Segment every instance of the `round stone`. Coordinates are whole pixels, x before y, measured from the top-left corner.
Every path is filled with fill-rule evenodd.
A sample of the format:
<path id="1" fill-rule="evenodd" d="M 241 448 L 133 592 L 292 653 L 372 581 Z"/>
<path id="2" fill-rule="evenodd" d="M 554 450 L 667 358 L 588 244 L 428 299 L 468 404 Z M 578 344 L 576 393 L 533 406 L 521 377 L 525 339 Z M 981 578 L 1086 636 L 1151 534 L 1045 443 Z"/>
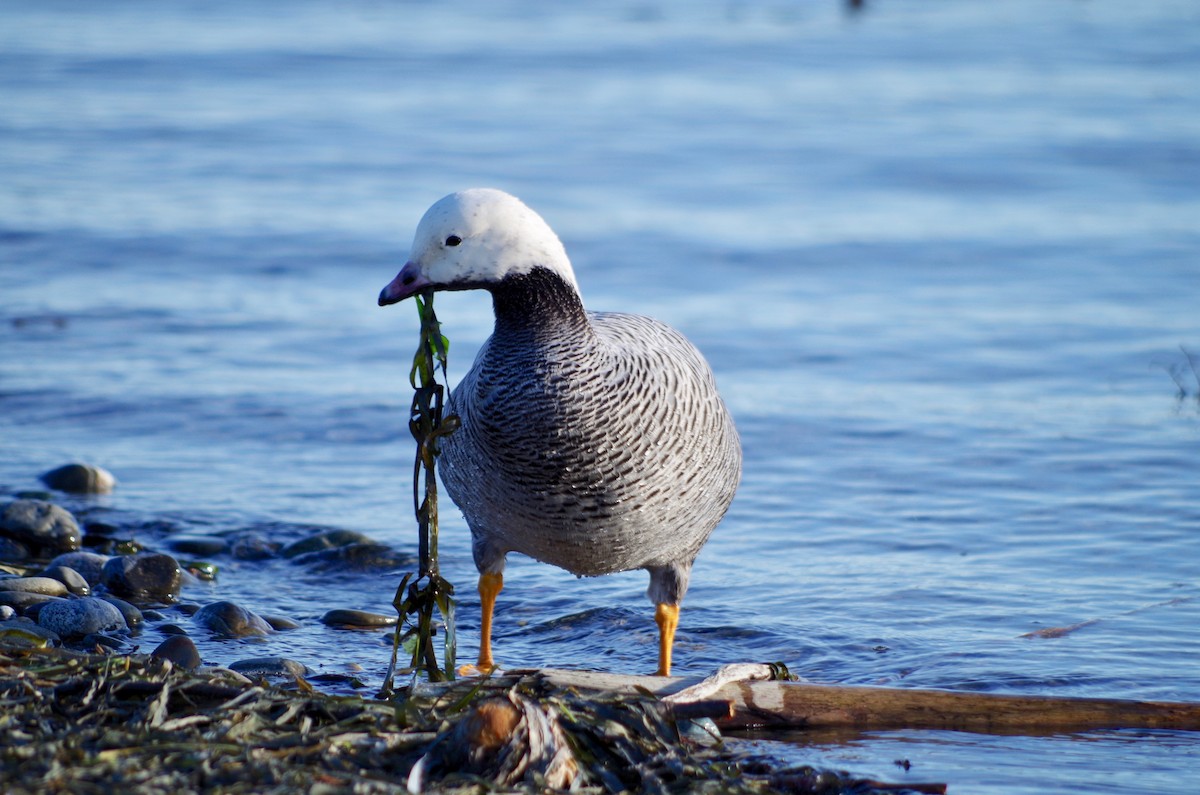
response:
<path id="1" fill-rule="evenodd" d="M 11 538 L 28 546 L 54 552 L 65 552 L 80 549 L 80 531 L 74 516 L 63 508 L 45 501 L 29 499 L 19 499 L 7 505 L 0 516 L 0 531 Z"/>
<path id="2" fill-rule="evenodd" d="M 132 604 L 126 601 L 115 597 L 109 594 L 106 594 L 98 598 L 100 598 L 116 607 L 122 614 L 127 626 L 132 629 L 139 627 L 144 623 L 144 617 L 142 611 Z"/>
<path id="3" fill-rule="evenodd" d="M 138 602 L 159 602 L 168 603 L 177 601 L 183 580 L 182 570 L 175 558 L 164 553 L 144 553 L 135 555 L 113 557 L 105 564 L 102 576 L 102 583 L 112 594 Z"/>
<path id="4" fill-rule="evenodd" d="M 286 631 L 298 629 L 302 626 L 298 621 L 285 617 L 265 614 L 261 616 L 275 631 Z"/>
<path id="5" fill-rule="evenodd" d="M 236 661 L 228 666 L 228 668 L 251 679 L 274 679 L 291 680 L 308 675 L 310 671 L 306 666 L 297 661 L 282 657 L 261 657 Z"/>
<path id="6" fill-rule="evenodd" d="M 62 583 L 69 593 L 79 596 L 85 596 L 90 595 L 90 586 L 86 579 L 77 571 L 69 567 L 58 564 L 47 568 L 42 572 L 42 576 L 52 578 Z"/>
<path id="7" fill-rule="evenodd" d="M 72 569 L 77 572 L 86 580 L 89 585 L 94 586 L 100 583 L 104 566 L 110 558 L 106 555 L 85 551 L 62 553 L 47 563 L 47 570 L 59 566 Z"/>
<path id="8" fill-rule="evenodd" d="M 126 624 L 119 609 L 106 601 L 91 596 L 53 602 L 43 607 L 38 614 L 37 622 L 40 626 L 52 631 L 64 638 L 76 638 L 91 634 L 118 631 L 126 628 Z"/>
<path id="9" fill-rule="evenodd" d="M 319 572 L 356 573 L 382 573 L 412 565 L 417 562 L 415 556 L 400 552 L 386 545 L 372 542 L 370 543 L 357 543 L 303 554 L 296 557 L 293 562 Z"/>
<path id="10" fill-rule="evenodd" d="M 72 463 L 44 473 L 40 478 L 49 488 L 64 492 L 102 494 L 111 492 L 117 481 L 108 471 L 98 467 L 76 463 Z"/>
<path id="11" fill-rule="evenodd" d="M 198 667 L 203 662 L 194 641 L 184 635 L 172 635 L 165 640 L 151 652 L 151 656 L 169 660 L 175 665 L 188 670 L 192 670 Z"/>
<path id="12" fill-rule="evenodd" d="M 279 544 L 271 541 L 263 534 L 253 531 L 245 531 L 229 537 L 229 551 L 232 557 L 238 560 L 255 561 L 268 559 L 274 557 L 279 548 Z"/>
<path id="13" fill-rule="evenodd" d="M 319 619 L 322 623 L 333 627 L 359 629 L 373 629 L 394 626 L 399 617 L 352 609 L 335 609 L 327 612 Z"/>
<path id="14" fill-rule="evenodd" d="M 0 561 L 13 563 L 25 560 L 31 555 L 28 548 L 23 544 L 6 536 L 0 535 Z"/>
<path id="15" fill-rule="evenodd" d="M 346 546 L 351 544 L 374 543 L 372 539 L 360 533 L 346 530 L 330 530 L 306 537 L 290 544 L 283 548 L 280 553 L 282 557 L 290 559 L 303 554 Z"/>
<path id="16" fill-rule="evenodd" d="M 258 615 L 240 606 L 228 601 L 218 601 L 204 606 L 193 615 L 193 620 L 199 625 L 219 635 L 234 637 L 261 636 L 274 633 L 272 627 Z"/>
<path id="17" fill-rule="evenodd" d="M 29 577 L 15 577 L 0 579 L 0 591 L 20 591 L 29 593 L 42 594 L 50 596 L 66 596 L 69 591 L 63 582 L 53 578 L 44 576 L 31 576 Z"/>
<path id="18" fill-rule="evenodd" d="M 26 591 L 17 591 L 0 591 L 0 605 L 8 605 L 18 612 L 22 613 L 32 606 L 44 602 L 61 600 L 63 598 L 54 596 Z"/>
<path id="19" fill-rule="evenodd" d="M 206 536 L 177 536 L 171 538 L 169 542 L 173 550 L 184 555 L 210 556 L 222 553 L 227 549 L 228 543 L 225 538 Z"/>

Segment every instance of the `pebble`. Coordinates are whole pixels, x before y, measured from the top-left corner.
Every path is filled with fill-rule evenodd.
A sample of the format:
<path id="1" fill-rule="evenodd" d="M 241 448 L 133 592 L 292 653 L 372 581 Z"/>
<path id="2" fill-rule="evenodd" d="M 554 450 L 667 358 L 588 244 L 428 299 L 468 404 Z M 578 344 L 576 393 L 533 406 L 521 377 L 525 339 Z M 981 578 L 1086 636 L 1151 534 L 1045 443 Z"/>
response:
<path id="1" fill-rule="evenodd" d="M 52 578 L 62 583 L 68 592 L 77 596 L 90 596 L 90 586 L 86 579 L 78 572 L 72 568 L 57 564 L 42 571 L 40 576 Z"/>
<path id="2" fill-rule="evenodd" d="M 352 609 L 335 609 L 327 612 L 320 619 L 321 623 L 334 627 L 370 629 L 395 626 L 399 617 Z"/>
<path id="3" fill-rule="evenodd" d="M 280 551 L 280 555 L 285 558 L 290 559 L 303 554 L 346 546 L 353 544 L 374 543 L 372 539 L 358 532 L 345 530 L 329 530 L 301 539 L 286 546 Z"/>
<path id="4" fill-rule="evenodd" d="M 186 555 L 209 556 L 224 553 L 229 545 L 227 540 L 219 537 L 203 536 L 178 536 L 170 539 L 169 544 L 174 551 Z"/>
<path id="5" fill-rule="evenodd" d="M 0 515 L 0 530 L 9 537 L 28 546 L 53 552 L 65 552 L 80 549 L 80 530 L 74 516 L 63 508 L 45 501 L 30 499 L 18 499 L 8 504 Z"/>
<path id="6" fill-rule="evenodd" d="M 49 488 L 65 492 L 78 493 L 103 494 L 111 492 L 116 484 L 116 478 L 104 468 L 76 463 L 71 463 L 45 473 L 39 478 Z"/>
<path id="7" fill-rule="evenodd" d="M 168 660 L 175 665 L 188 670 L 192 670 L 200 666 L 202 659 L 194 642 L 184 635 L 174 635 L 167 638 L 151 652 L 151 656 Z"/>
<path id="8" fill-rule="evenodd" d="M 341 573 L 380 573 L 415 565 L 417 561 L 416 557 L 410 554 L 400 552 L 386 545 L 371 542 L 353 544 L 308 553 L 295 557 L 294 562 L 318 572 Z"/>
<path id="9" fill-rule="evenodd" d="M 56 646 L 61 645 L 61 639 L 58 634 L 37 624 L 28 618 L 17 617 L 0 623 L 0 637 L 9 642 L 16 640 L 37 647 Z"/>
<path id="10" fill-rule="evenodd" d="M 176 624 L 167 623 L 157 626 L 156 629 L 161 633 L 167 635 L 188 635 L 187 631 L 183 628 Z"/>
<path id="11" fill-rule="evenodd" d="M 0 605 L 0 622 L 10 620 L 16 616 L 16 612 L 13 607 L 6 605 Z"/>
<path id="12" fill-rule="evenodd" d="M 47 569 L 60 566 L 72 569 L 78 573 L 92 586 L 100 584 L 104 567 L 110 557 L 106 555 L 85 551 L 62 553 L 48 562 Z"/>
<path id="13" fill-rule="evenodd" d="M 228 665 L 229 669 L 252 679 L 277 679 L 294 680 L 298 677 L 304 677 L 311 673 L 307 666 L 297 661 L 282 657 L 262 657 L 240 660 Z"/>
<path id="14" fill-rule="evenodd" d="M 145 619 L 141 610 L 132 604 L 109 594 L 99 597 L 116 607 L 122 614 L 127 626 L 131 629 L 135 629 L 143 624 Z"/>
<path id="15" fill-rule="evenodd" d="M 0 535 L 0 561 L 11 562 L 18 562 L 27 559 L 30 555 L 28 548 L 16 540 Z"/>
<path id="16" fill-rule="evenodd" d="M 280 616 L 270 615 L 265 614 L 260 616 L 276 631 L 286 631 L 298 629 L 303 625 L 292 619 Z"/>
<path id="17" fill-rule="evenodd" d="M 254 561 L 268 559 L 274 557 L 279 548 L 279 544 L 268 540 L 264 535 L 255 531 L 245 531 L 231 536 L 229 540 L 229 551 L 232 557 L 238 560 Z"/>
<path id="18" fill-rule="evenodd" d="M 203 606 L 192 618 L 198 624 L 217 634 L 232 637 L 261 636 L 274 633 L 272 627 L 258 615 L 240 606 L 228 601 L 219 601 Z"/>
<path id="19" fill-rule="evenodd" d="M 175 558 L 164 553 L 144 553 L 135 555 L 113 557 L 105 564 L 101 582 L 112 594 L 138 602 L 158 602 L 171 603 L 178 599 L 183 580 L 182 570 Z"/>
<path id="20" fill-rule="evenodd" d="M 75 638 L 96 633 L 118 631 L 126 628 L 126 624 L 121 612 L 117 607 L 102 599 L 91 597 L 80 598 L 57 601 L 42 608 L 39 613 L 37 621 L 38 625 L 54 632 L 64 638 Z"/>
<path id="21" fill-rule="evenodd" d="M 61 600 L 61 597 L 24 591 L 0 591 L 0 605 L 7 605 L 19 612 L 23 612 L 32 605 L 50 601 Z"/>
<path id="22" fill-rule="evenodd" d="M 66 585 L 62 582 L 54 578 L 42 576 L 31 576 L 27 577 L 15 577 L 0 579 L 0 591 L 16 591 L 53 596 L 66 596 L 68 592 Z"/>

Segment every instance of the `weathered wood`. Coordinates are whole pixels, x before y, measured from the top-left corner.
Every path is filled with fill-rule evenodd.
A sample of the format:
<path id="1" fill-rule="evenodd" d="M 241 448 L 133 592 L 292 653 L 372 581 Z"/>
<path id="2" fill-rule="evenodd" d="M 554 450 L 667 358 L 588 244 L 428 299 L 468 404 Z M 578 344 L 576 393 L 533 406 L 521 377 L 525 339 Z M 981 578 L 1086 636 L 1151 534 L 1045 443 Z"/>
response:
<path id="1" fill-rule="evenodd" d="M 1200 703 L 1154 702 L 1113 699 L 1008 695 L 974 692 L 852 686 L 836 686 L 776 681 L 740 681 L 721 685 L 715 692 L 703 692 L 706 699 L 728 700 L 734 703 L 734 716 L 716 721 L 724 729 L 757 728 L 888 730 L 907 729 L 936 729 L 988 733 L 1028 733 L 1073 732 L 1102 729 L 1168 729 L 1200 731 Z M 697 683 L 697 678 L 636 676 L 549 669 L 540 671 L 554 685 L 590 690 L 628 692 L 643 689 L 664 697 Z"/>

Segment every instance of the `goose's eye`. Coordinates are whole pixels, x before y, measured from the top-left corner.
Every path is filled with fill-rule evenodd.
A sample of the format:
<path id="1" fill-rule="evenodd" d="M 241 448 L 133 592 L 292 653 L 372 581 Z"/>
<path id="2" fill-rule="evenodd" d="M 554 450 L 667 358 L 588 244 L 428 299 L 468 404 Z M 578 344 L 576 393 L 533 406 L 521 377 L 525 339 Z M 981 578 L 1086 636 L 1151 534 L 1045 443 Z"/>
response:
<path id="1" fill-rule="evenodd" d="M 445 246 L 455 247 L 461 244 L 462 240 L 459 236 L 455 235 L 451 235 L 445 239 Z"/>

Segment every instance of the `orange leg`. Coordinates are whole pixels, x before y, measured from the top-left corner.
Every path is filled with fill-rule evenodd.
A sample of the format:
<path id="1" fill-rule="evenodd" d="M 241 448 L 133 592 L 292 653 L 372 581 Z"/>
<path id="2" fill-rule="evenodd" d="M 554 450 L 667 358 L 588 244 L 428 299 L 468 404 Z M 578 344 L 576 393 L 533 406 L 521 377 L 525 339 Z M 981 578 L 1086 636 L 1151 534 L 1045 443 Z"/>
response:
<path id="1" fill-rule="evenodd" d="M 480 575 L 478 589 L 481 599 L 481 635 L 480 648 L 477 666 L 480 673 L 487 673 L 495 669 L 491 647 L 492 620 L 496 599 L 503 586 L 503 576 L 499 573 L 486 573 Z"/>
<path id="2" fill-rule="evenodd" d="M 658 676 L 670 676 L 672 660 L 672 653 L 674 638 L 678 623 L 680 610 L 679 605 L 674 605 L 659 603 L 656 608 L 656 620 L 660 633 L 659 658 Z"/>

